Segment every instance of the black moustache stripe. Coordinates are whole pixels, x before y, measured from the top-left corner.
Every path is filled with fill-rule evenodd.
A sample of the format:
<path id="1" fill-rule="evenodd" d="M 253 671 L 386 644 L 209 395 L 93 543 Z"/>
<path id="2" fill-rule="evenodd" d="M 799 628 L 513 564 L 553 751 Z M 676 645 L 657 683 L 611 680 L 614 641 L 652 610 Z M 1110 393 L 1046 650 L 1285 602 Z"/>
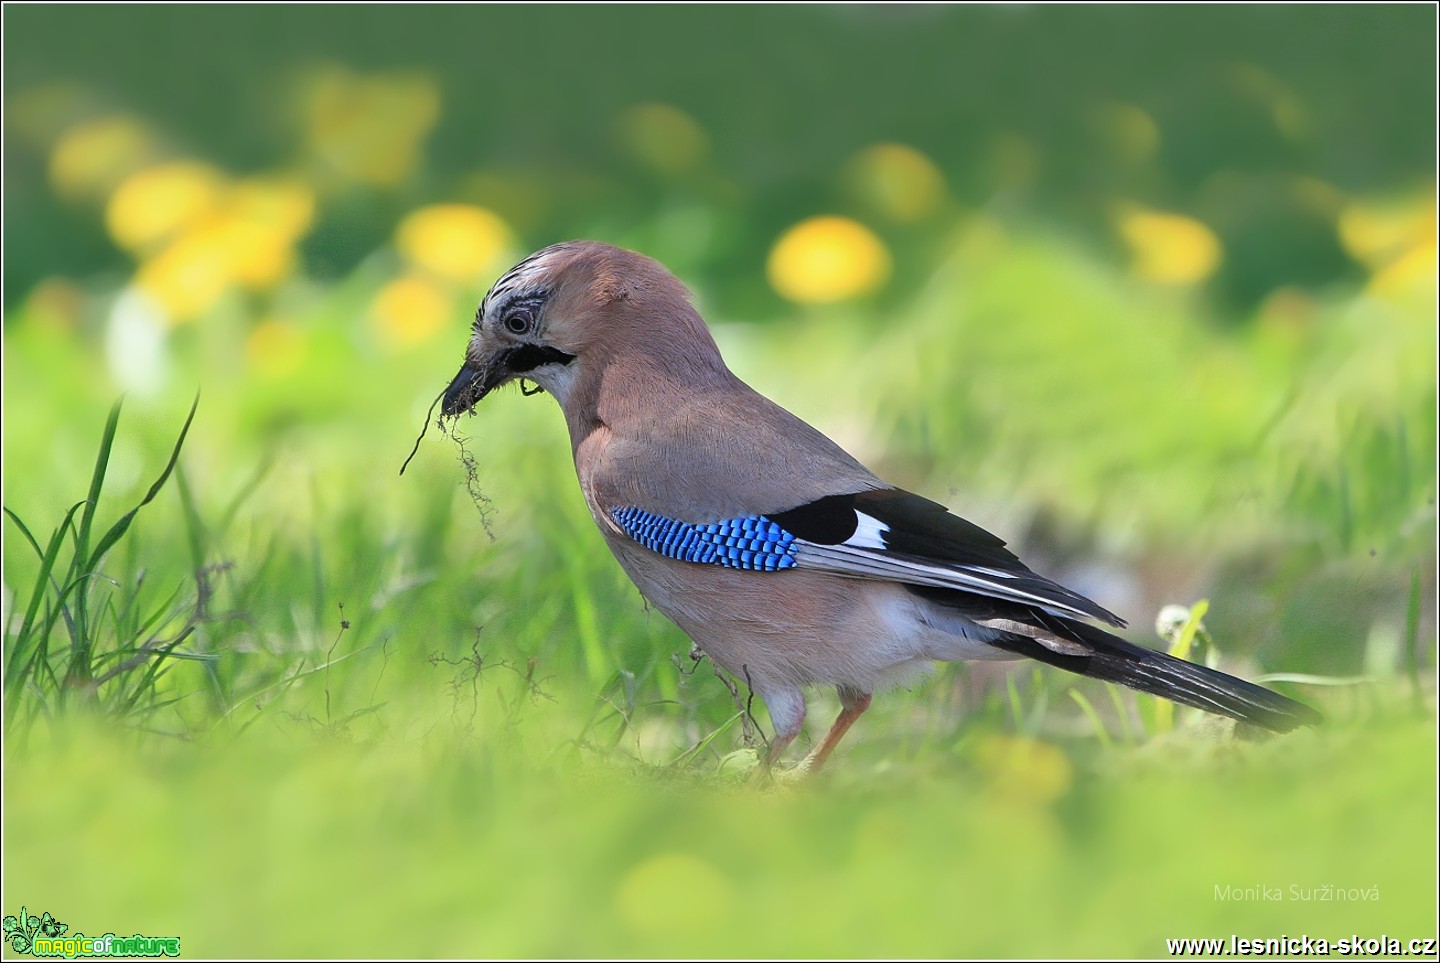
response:
<path id="1" fill-rule="evenodd" d="M 574 360 L 575 356 L 549 346 L 526 344 L 511 350 L 504 355 L 504 363 L 506 370 L 513 374 L 522 374 L 547 364 L 556 364 L 567 365 Z"/>

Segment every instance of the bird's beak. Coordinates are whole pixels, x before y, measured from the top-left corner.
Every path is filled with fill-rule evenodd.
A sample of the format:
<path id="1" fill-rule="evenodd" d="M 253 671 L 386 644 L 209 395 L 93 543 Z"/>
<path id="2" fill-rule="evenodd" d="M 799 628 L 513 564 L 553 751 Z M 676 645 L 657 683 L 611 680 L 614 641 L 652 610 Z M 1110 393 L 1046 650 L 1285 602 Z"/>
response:
<path id="1" fill-rule="evenodd" d="M 470 411 L 490 392 L 513 378 L 524 376 L 538 368 L 547 365 L 567 365 L 574 361 L 576 356 L 550 346 L 531 344 L 521 344 L 504 349 L 482 364 L 477 364 L 468 359 L 447 389 L 443 397 L 442 416 L 456 416 Z"/>
<path id="2" fill-rule="evenodd" d="M 507 376 L 503 365 L 491 364 L 478 366 L 467 361 L 454 378 L 444 393 L 442 407 L 442 416 L 456 416 L 470 411 Z"/>

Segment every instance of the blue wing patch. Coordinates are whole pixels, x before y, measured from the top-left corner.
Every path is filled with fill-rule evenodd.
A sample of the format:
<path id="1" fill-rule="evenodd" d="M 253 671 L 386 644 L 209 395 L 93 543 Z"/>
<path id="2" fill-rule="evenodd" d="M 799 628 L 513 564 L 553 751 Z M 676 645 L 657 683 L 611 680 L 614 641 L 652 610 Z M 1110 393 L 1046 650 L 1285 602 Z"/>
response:
<path id="1" fill-rule="evenodd" d="M 611 517 L 628 536 L 651 550 L 670 558 L 690 562 L 719 565 L 743 570 L 773 572 L 797 566 L 795 536 L 776 523 L 762 516 L 746 516 L 710 524 L 693 524 L 671 519 L 633 507 L 611 509 Z"/>

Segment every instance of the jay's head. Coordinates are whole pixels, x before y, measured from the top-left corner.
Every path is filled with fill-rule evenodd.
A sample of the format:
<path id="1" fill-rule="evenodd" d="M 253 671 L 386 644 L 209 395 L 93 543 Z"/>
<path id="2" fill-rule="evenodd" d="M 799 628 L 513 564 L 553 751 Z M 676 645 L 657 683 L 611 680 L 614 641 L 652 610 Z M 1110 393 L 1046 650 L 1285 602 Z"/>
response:
<path id="1" fill-rule="evenodd" d="M 487 394 L 504 384 L 524 378 L 535 383 L 566 405 L 578 381 L 595 378 L 619 358 L 660 366 L 675 364 L 724 368 L 714 342 L 692 305 L 685 287 L 658 262 L 639 254 L 597 242 L 573 241 L 547 247 L 525 258 L 496 282 L 478 307 L 464 364 L 444 394 L 442 412 L 449 417 L 469 411 Z"/>

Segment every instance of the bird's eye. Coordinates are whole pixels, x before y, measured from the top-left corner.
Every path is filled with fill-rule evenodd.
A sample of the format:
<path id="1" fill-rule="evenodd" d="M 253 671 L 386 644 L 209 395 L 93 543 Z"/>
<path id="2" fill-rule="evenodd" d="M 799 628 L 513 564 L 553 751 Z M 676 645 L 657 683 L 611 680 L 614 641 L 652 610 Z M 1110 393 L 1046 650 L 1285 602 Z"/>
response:
<path id="1" fill-rule="evenodd" d="M 510 332 L 516 334 L 524 334 L 530 329 L 533 323 L 533 316 L 528 308 L 517 308 L 506 315 L 502 320 L 504 327 Z"/>

